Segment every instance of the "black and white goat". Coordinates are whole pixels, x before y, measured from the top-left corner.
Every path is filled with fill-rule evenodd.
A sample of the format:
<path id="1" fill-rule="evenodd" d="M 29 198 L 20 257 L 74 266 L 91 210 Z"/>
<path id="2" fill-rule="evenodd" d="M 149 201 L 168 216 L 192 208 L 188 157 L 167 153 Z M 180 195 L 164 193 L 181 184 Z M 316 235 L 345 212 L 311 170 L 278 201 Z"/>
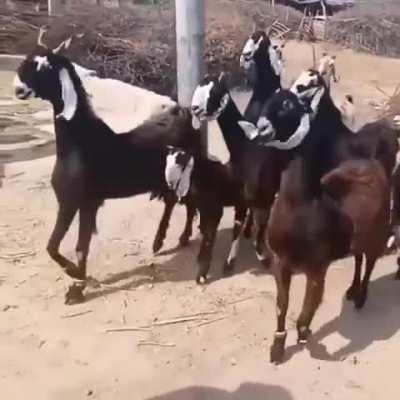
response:
<path id="1" fill-rule="evenodd" d="M 383 253 L 389 232 L 389 182 L 398 149 L 396 134 L 386 123 L 380 121 L 366 125 L 356 135 L 343 124 L 340 112 L 333 103 L 322 77 L 317 71 L 312 70 L 303 72 L 290 91 L 282 91 L 272 96 L 269 104 L 277 104 L 278 112 L 267 105 L 260 118 L 267 119 L 272 127 L 272 133 L 265 145 L 286 151 L 287 164 L 283 173 L 278 197 L 272 210 L 268 228 L 268 234 L 271 248 L 277 256 L 276 280 L 277 286 L 277 329 L 271 352 L 271 361 L 280 361 L 283 356 L 286 337 L 285 320 L 288 307 L 290 285 L 293 272 L 297 270 L 305 273 L 307 277 L 307 287 L 303 308 L 297 323 L 299 342 L 306 342 L 311 332 L 310 325 L 323 296 L 326 271 L 332 261 L 345 256 L 351 252 L 355 257 L 355 271 L 353 281 L 346 294 L 359 309 L 365 304 L 370 276 L 377 260 Z M 299 127 L 296 132 L 287 129 L 287 122 L 283 114 L 289 103 L 297 110 Z M 365 256 L 366 266 L 364 277 L 361 283 L 361 265 Z M 304 106 L 308 108 L 307 113 L 301 111 Z M 257 136 L 254 131 L 248 131 L 253 136 Z"/>
<path id="2" fill-rule="evenodd" d="M 263 148 L 257 145 L 256 141 L 251 141 L 245 134 L 246 123 L 240 123 L 242 116 L 230 95 L 228 86 L 225 78 L 223 74 L 218 78 L 205 78 L 195 91 L 192 101 L 193 122 L 197 128 L 201 120 L 209 120 L 216 119 L 221 130 L 230 155 L 229 165 L 233 174 L 242 185 L 247 205 L 252 211 L 256 227 L 255 246 L 257 257 L 267 266 L 271 260 L 271 255 L 264 238 L 271 205 L 279 188 L 282 160 L 281 154 L 274 149 Z M 258 124 L 263 140 L 271 133 L 271 127 L 267 120 L 261 119 Z M 296 129 L 297 119 L 291 117 L 291 109 L 288 108 L 285 113 L 288 123 L 288 129 Z"/>
<path id="3" fill-rule="evenodd" d="M 244 113 L 244 118 L 253 123 L 257 122 L 262 109 L 270 95 L 281 87 L 282 61 L 282 46 L 272 43 L 271 40 L 264 31 L 256 31 L 250 37 L 245 44 L 240 59 L 240 65 L 244 70 L 248 81 L 253 89 L 252 95 Z"/>
<path id="4" fill-rule="evenodd" d="M 176 107 L 166 114 L 149 120 L 133 130 L 123 134 L 117 134 L 101 119 L 93 111 L 88 96 L 72 63 L 65 57 L 45 47 L 41 41 L 42 31 L 39 36 L 37 48 L 19 66 L 14 82 L 16 96 L 22 100 L 37 97 L 48 101 L 53 105 L 56 142 L 56 161 L 51 180 L 57 199 L 59 207 L 56 223 L 47 248 L 49 254 L 70 277 L 82 281 L 71 286 L 66 296 L 66 303 L 83 301 L 82 291 L 85 285 L 87 260 L 91 238 L 96 229 L 96 214 L 105 199 L 127 197 L 149 192 L 161 193 L 165 198 L 165 211 L 155 241 L 155 248 L 161 246 L 172 210 L 177 200 L 175 195 L 168 190 L 164 177 L 166 150 L 167 145 L 178 145 L 196 152 L 200 145 L 200 135 L 192 128 L 190 111 Z M 76 248 L 77 266 L 59 253 L 60 244 L 68 230 L 77 211 L 79 211 L 79 236 Z M 195 206 L 190 201 L 187 205 L 188 219 L 181 240 L 185 244 L 191 235 L 193 218 L 195 214 Z"/>
<path id="5" fill-rule="evenodd" d="M 218 227 L 225 207 L 234 207 L 235 211 L 231 248 L 223 268 L 224 276 L 233 271 L 239 247 L 240 236 L 247 209 L 243 191 L 243 185 L 234 175 L 230 165 L 201 156 L 193 156 L 187 151 L 169 146 L 169 153 L 167 157 L 165 175 L 168 186 L 174 191 L 179 198 L 184 197 L 189 191 L 189 187 L 195 194 L 196 206 L 200 215 L 200 230 L 202 234 L 202 239 L 198 256 L 198 270 L 196 278 L 197 283 L 205 283 L 209 271 Z"/>

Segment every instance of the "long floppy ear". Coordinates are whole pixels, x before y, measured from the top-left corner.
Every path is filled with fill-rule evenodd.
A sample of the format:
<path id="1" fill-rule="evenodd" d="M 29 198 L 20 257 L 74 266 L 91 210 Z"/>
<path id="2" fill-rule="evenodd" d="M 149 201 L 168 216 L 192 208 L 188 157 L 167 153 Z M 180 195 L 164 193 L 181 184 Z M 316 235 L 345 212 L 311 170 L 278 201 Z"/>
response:
<path id="1" fill-rule="evenodd" d="M 66 68 L 62 68 L 59 73 L 59 77 L 62 91 L 62 98 L 64 105 L 63 111 L 57 115 L 57 118 L 63 118 L 69 121 L 73 118 L 76 112 L 78 104 L 78 97 L 73 83 L 69 73 Z"/>
<path id="2" fill-rule="evenodd" d="M 246 137 L 250 140 L 252 140 L 256 137 L 258 136 L 258 130 L 256 126 L 250 122 L 246 121 L 243 120 L 238 122 L 239 125 L 244 132 Z"/>

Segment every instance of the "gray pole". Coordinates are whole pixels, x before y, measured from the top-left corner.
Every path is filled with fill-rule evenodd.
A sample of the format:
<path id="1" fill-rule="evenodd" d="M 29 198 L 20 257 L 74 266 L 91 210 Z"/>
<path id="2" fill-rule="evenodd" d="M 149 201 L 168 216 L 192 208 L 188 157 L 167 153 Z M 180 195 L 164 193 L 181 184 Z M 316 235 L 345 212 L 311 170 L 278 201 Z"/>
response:
<path id="1" fill-rule="evenodd" d="M 176 10 L 176 27 L 177 49 L 177 77 L 178 99 L 179 104 L 184 107 L 190 106 L 193 93 L 197 85 L 200 81 L 204 73 L 204 59 L 205 21 L 205 9 L 204 0 L 175 0 Z M 207 133 L 205 127 L 202 136 L 203 138 L 204 150 L 207 151 Z"/>
<path id="2" fill-rule="evenodd" d="M 64 9 L 64 4 L 63 0 L 48 0 L 48 12 L 50 16 L 62 15 L 65 10 Z"/>

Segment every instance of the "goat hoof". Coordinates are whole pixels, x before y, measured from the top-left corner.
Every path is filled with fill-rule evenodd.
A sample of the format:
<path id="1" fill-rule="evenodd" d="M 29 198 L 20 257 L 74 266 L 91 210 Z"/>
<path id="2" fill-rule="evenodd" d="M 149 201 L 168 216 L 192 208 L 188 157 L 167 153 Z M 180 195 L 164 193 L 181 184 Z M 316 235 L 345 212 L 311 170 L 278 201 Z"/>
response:
<path id="1" fill-rule="evenodd" d="M 354 301 L 354 305 L 357 310 L 359 310 L 363 308 L 366 302 L 367 296 L 365 295 L 359 295 Z"/>
<path id="2" fill-rule="evenodd" d="M 234 260 L 226 261 L 225 262 L 223 268 L 223 274 L 224 276 L 228 276 L 232 275 L 232 274 L 234 270 L 235 260 L 233 259 Z"/>
<path id="3" fill-rule="evenodd" d="M 69 288 L 66 294 L 65 295 L 65 304 L 68 305 L 72 305 L 82 303 L 86 300 L 85 299 L 83 293 L 84 286 L 80 284 L 74 284 L 69 287 Z"/>
<path id="4" fill-rule="evenodd" d="M 198 275 L 196 279 L 196 283 L 200 285 L 203 285 L 207 283 L 207 276 L 205 275 Z"/>
<path id="5" fill-rule="evenodd" d="M 353 301 L 356 297 L 358 293 L 358 289 L 352 286 L 346 291 L 346 299 L 350 301 Z"/>
<path id="6" fill-rule="evenodd" d="M 161 248 L 162 248 L 163 244 L 163 240 L 158 238 L 156 238 L 153 244 L 153 254 L 154 254 L 158 253 Z"/>
<path id="7" fill-rule="evenodd" d="M 302 345 L 303 345 L 307 344 L 308 340 L 312 333 L 312 331 L 307 327 L 300 327 L 298 330 L 298 343 Z"/>

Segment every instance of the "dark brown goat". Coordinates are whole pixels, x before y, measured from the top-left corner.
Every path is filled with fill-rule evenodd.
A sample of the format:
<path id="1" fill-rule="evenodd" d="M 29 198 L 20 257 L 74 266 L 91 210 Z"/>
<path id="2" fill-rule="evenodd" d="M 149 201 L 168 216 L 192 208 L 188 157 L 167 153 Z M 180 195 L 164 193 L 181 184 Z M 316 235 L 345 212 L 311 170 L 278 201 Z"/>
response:
<path id="1" fill-rule="evenodd" d="M 290 91 L 280 91 L 282 111 L 290 104 L 295 105 L 299 98 L 302 103 L 310 104 L 310 121 L 308 130 L 297 130 L 302 134 L 297 136 L 285 128 L 285 120 L 281 118 L 282 112 L 271 113 L 268 105 L 262 114 L 274 128 L 273 141 L 266 144 L 273 147 L 284 148 L 289 160 L 282 176 L 279 194 L 271 213 L 268 230 L 271 248 L 277 256 L 276 272 L 278 325 L 271 351 L 271 361 L 279 361 L 283 358 L 286 336 L 285 323 L 288 306 L 290 285 L 293 272 L 297 270 L 306 273 L 307 285 L 304 303 L 297 324 L 299 342 L 306 342 L 311 332 L 310 325 L 317 309 L 322 300 L 325 278 L 327 269 L 332 262 L 351 253 L 354 232 L 353 221 L 337 201 L 321 183 L 321 178 L 344 162 L 357 159 L 366 160 L 377 160 L 385 171 L 386 179 L 390 177 L 398 148 L 395 132 L 382 122 L 367 125 L 356 134 L 349 130 L 342 122 L 340 112 L 335 106 L 319 74 L 311 70 L 302 74 Z M 356 304 L 362 306 L 365 301 L 361 290 Z M 366 273 L 364 281 L 366 289 L 370 273 Z M 371 228 L 368 220 L 364 229 Z M 277 93 L 269 101 L 273 103 Z M 371 270 L 373 266 L 368 265 L 366 270 Z"/>
<path id="2" fill-rule="evenodd" d="M 197 152 L 200 147 L 200 133 L 192 128 L 190 111 L 176 106 L 164 115 L 152 118 L 136 128 L 128 132 L 117 134 L 92 110 L 89 98 L 73 64 L 66 58 L 43 46 L 39 35 L 39 46 L 19 66 L 14 82 L 16 96 L 22 100 L 35 96 L 48 101 L 53 105 L 56 142 L 56 160 L 51 181 L 59 206 L 56 223 L 48 243 L 47 249 L 50 256 L 70 277 L 79 281 L 72 284 L 66 295 L 66 303 L 72 303 L 84 301 L 83 292 L 86 282 L 86 269 L 91 239 L 96 229 L 96 217 L 99 208 L 106 199 L 129 197 L 150 192 L 158 194 L 165 199 L 165 210 L 154 245 L 154 250 L 158 250 L 164 238 L 170 216 L 177 199 L 168 189 L 164 177 L 166 150 L 166 145 L 176 145 Z M 74 218 L 79 211 L 79 233 L 76 247 L 77 265 L 59 253 L 60 245 Z M 181 243 L 186 243 L 191 233 L 192 222 L 196 209 L 191 204 L 188 208 L 188 221 L 181 237 Z"/>
<path id="3" fill-rule="evenodd" d="M 337 168 L 325 175 L 320 182 L 326 190 L 339 204 L 341 210 L 352 219 L 354 232 L 352 238 L 351 251 L 356 261 L 354 279 L 351 286 L 347 291 L 347 300 L 353 300 L 356 308 L 362 308 L 367 298 L 368 283 L 377 259 L 383 255 L 390 230 L 390 183 L 381 164 L 375 160 L 355 160 L 344 162 Z M 361 268 L 364 254 L 366 258 L 366 271 L 361 285 Z"/>

